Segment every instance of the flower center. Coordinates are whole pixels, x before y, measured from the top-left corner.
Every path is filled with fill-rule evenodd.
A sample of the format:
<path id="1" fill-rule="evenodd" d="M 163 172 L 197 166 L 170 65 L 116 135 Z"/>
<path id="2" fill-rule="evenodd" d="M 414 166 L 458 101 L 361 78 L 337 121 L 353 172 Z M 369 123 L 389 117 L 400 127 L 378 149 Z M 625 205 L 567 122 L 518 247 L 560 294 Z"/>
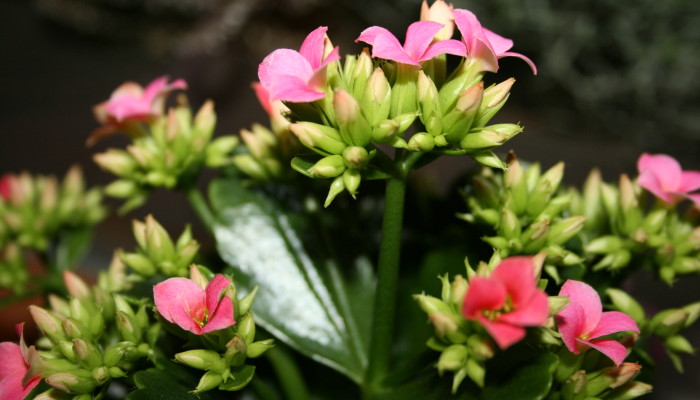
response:
<path id="1" fill-rule="evenodd" d="M 200 326 L 200 328 L 204 326 L 208 322 L 209 316 L 209 312 L 207 308 L 203 307 L 195 312 L 195 313 L 192 317 L 195 322 Z"/>
<path id="2" fill-rule="evenodd" d="M 506 296 L 506 300 L 501 308 L 497 310 L 490 310 L 488 309 L 482 310 L 482 315 L 490 321 L 496 321 L 501 314 L 512 312 L 514 309 L 510 296 Z"/>

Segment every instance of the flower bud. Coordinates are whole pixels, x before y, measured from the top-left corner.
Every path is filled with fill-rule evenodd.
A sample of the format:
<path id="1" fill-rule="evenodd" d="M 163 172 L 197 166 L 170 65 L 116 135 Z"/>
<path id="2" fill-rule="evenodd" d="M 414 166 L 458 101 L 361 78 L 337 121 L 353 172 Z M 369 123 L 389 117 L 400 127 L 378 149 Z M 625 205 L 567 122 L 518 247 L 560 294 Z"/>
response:
<path id="1" fill-rule="evenodd" d="M 514 239 L 519 238 L 522 233 L 522 227 L 520 223 L 519 218 L 508 208 L 504 207 L 501 212 L 499 224 L 498 228 L 498 232 L 500 236 L 506 239 Z"/>
<path id="2" fill-rule="evenodd" d="M 193 125 L 194 131 L 194 136 L 198 138 L 203 143 L 209 141 L 212 136 L 215 126 L 216 126 L 217 116 L 214 110 L 214 102 L 211 100 L 207 100 L 200 108 L 195 116 Z"/>
<path id="3" fill-rule="evenodd" d="M 594 239 L 586 245 L 585 252 L 593 254 L 608 254 L 623 248 L 624 244 L 621 238 L 617 236 L 609 235 L 608 236 L 604 236 Z"/>
<path id="4" fill-rule="evenodd" d="M 218 137 L 212 141 L 206 146 L 204 160 L 205 165 L 210 168 L 219 168 L 230 164 L 232 159 L 231 154 L 238 145 L 240 140 L 237 137 L 228 135 L 230 136 L 222 136 Z"/>
<path id="5" fill-rule="evenodd" d="M 95 388 L 93 381 L 91 372 L 83 369 L 74 369 L 74 370 L 63 372 L 59 372 L 46 377 L 45 380 L 48 384 L 67 393 L 76 394 L 91 393 Z"/>
<path id="6" fill-rule="evenodd" d="M 119 179 L 112 182 L 104 188 L 105 193 L 111 197 L 120 198 L 128 198 L 133 196 L 137 194 L 140 190 L 140 188 L 136 182 L 129 180 Z"/>
<path id="7" fill-rule="evenodd" d="M 494 153 L 488 150 L 475 153 L 471 155 L 474 160 L 479 163 L 485 166 L 497 169 L 506 170 L 507 168 L 506 164 Z"/>
<path id="8" fill-rule="evenodd" d="M 410 139 L 408 143 L 408 147 L 411 151 L 420 152 L 429 152 L 434 148 L 435 144 L 434 137 L 426 132 L 420 132 L 413 135 Z"/>
<path id="9" fill-rule="evenodd" d="M 690 342 L 682 335 L 677 334 L 667 338 L 664 342 L 665 347 L 672 352 L 679 353 L 694 354 L 695 350 Z"/>
<path id="10" fill-rule="evenodd" d="M 515 78 L 510 78 L 494 86 L 487 88 L 483 93 L 483 98 L 478 110 L 473 126 L 478 127 L 486 125 L 491 118 L 500 110 L 507 100 L 509 96 L 511 88 L 515 82 Z"/>
<path id="11" fill-rule="evenodd" d="M 372 59 L 367 48 L 364 48 L 354 64 L 354 67 L 352 71 L 352 93 L 357 98 L 361 98 L 364 92 L 373 70 L 373 64 Z"/>
<path id="12" fill-rule="evenodd" d="M 418 303 L 421 309 L 428 315 L 436 313 L 452 313 L 450 307 L 441 300 L 429 295 L 421 294 L 416 294 L 412 296 Z"/>
<path id="13" fill-rule="evenodd" d="M 423 21 L 432 21 L 437 22 L 443 25 L 443 28 L 433 37 L 433 42 L 436 42 L 451 39 L 454 31 L 454 18 L 452 14 L 452 6 L 447 4 L 444 0 L 436 0 L 429 8 L 426 0 L 424 0 L 421 5 L 420 20 Z"/>
<path id="14" fill-rule="evenodd" d="M 359 170 L 365 167 L 369 160 L 369 155 L 366 149 L 362 147 L 356 146 L 350 146 L 345 149 L 342 154 L 345 161 L 346 167 Z"/>
<path id="15" fill-rule="evenodd" d="M 256 358 L 260 356 L 268 350 L 274 347 L 274 339 L 265 339 L 267 340 L 258 341 L 254 342 L 248 346 L 246 354 L 248 358 Z"/>
<path id="16" fill-rule="evenodd" d="M 251 292 L 249 293 L 239 301 L 238 310 L 238 315 L 243 315 L 249 312 L 255 297 L 258 291 L 259 287 L 255 286 Z"/>
<path id="17" fill-rule="evenodd" d="M 96 368 L 102 365 L 102 356 L 99 350 L 92 344 L 80 338 L 77 338 L 72 340 L 72 345 L 74 353 L 83 366 L 89 369 Z"/>
<path id="18" fill-rule="evenodd" d="M 221 374 L 213 371 L 207 371 L 201 378 L 194 392 L 195 393 L 201 393 L 215 388 L 219 386 L 223 381 Z"/>
<path id="19" fill-rule="evenodd" d="M 245 361 L 247 354 L 247 346 L 242 337 L 237 335 L 232 338 L 226 345 L 226 351 L 224 355 L 225 364 L 228 369 L 231 365 L 235 367 L 242 365 Z"/>
<path id="20" fill-rule="evenodd" d="M 651 319 L 649 327 L 651 332 L 656 335 L 663 338 L 667 338 L 675 335 L 684 327 L 686 322 L 690 315 L 688 311 L 681 309 L 668 309 L 670 310 L 665 310 L 657 314 Z"/>
<path id="21" fill-rule="evenodd" d="M 44 335 L 48 336 L 53 342 L 56 342 L 67 339 L 61 325 L 61 320 L 48 311 L 35 305 L 30 305 L 29 308 L 31 314 L 35 322 Z"/>
<path id="22" fill-rule="evenodd" d="M 289 130 L 296 135 L 300 142 L 305 146 L 312 149 L 319 149 L 324 155 L 341 154 L 347 145 L 343 140 L 338 131 L 331 127 L 326 126 L 309 122 L 298 122 L 290 125 Z"/>
<path id="23" fill-rule="evenodd" d="M 336 196 L 345 190 L 345 186 L 344 182 L 343 177 L 338 177 L 331 183 L 327 197 L 324 203 L 324 207 L 328 207 L 332 202 Z"/>
<path id="24" fill-rule="evenodd" d="M 359 170 L 351 169 L 346 169 L 342 176 L 344 186 L 347 191 L 351 194 L 354 199 L 358 189 L 361 182 L 361 175 Z"/>
<path id="25" fill-rule="evenodd" d="M 129 176 L 137 170 L 138 164 L 134 158 L 127 152 L 123 150 L 113 149 L 108 149 L 105 153 L 94 154 L 93 159 L 97 165 L 104 170 L 121 177 L 125 176 Z"/>
<path id="26" fill-rule="evenodd" d="M 333 178 L 338 176 L 342 174 L 346 169 L 345 161 L 341 155 L 331 155 L 321 159 L 313 166 L 309 170 L 310 173 L 319 178 Z"/>
<path id="27" fill-rule="evenodd" d="M 467 281 L 460 275 L 458 273 L 455 277 L 451 285 L 450 292 L 450 299 L 453 304 L 461 308 L 464 299 L 469 286 Z"/>
<path id="28" fill-rule="evenodd" d="M 175 360 L 190 367 L 202 370 L 213 371 L 219 373 L 223 372 L 226 367 L 224 361 L 218 353 L 212 350 L 196 349 L 175 354 Z"/>
<path id="29" fill-rule="evenodd" d="M 627 293 L 619 289 L 613 288 L 608 288 L 606 291 L 612 303 L 616 309 L 630 316 L 638 325 L 642 325 L 645 320 L 645 313 L 641 305 Z"/>
<path id="30" fill-rule="evenodd" d="M 436 365 L 440 374 L 441 374 L 445 371 L 455 371 L 461 369 L 467 361 L 468 353 L 466 346 L 462 345 L 451 345 L 442 352 Z"/>
<path id="31" fill-rule="evenodd" d="M 700 316 L 700 302 L 696 302 L 687 305 L 681 308 L 681 309 L 688 312 L 688 317 L 685 324 L 684 328 L 690 327 Z"/>
<path id="32" fill-rule="evenodd" d="M 629 400 L 637 398 L 642 396 L 652 391 L 653 387 L 649 384 L 641 382 L 634 381 L 626 384 L 612 391 L 605 396 L 606 400 Z"/>
<path id="33" fill-rule="evenodd" d="M 237 330 L 238 334 L 242 336 L 246 345 L 251 344 L 255 337 L 255 324 L 254 319 L 252 313 L 246 313 L 237 324 Z"/>
<path id="34" fill-rule="evenodd" d="M 372 140 L 379 143 L 385 143 L 394 137 L 399 131 L 400 123 L 394 119 L 386 120 L 382 122 L 376 127 L 372 131 Z"/>
<path id="35" fill-rule="evenodd" d="M 79 276 L 74 273 L 70 271 L 63 271 L 63 279 L 66 287 L 70 295 L 77 299 L 83 300 L 84 299 L 91 299 L 91 294 L 90 289 L 87 285 Z"/>
<path id="36" fill-rule="evenodd" d="M 576 216 L 567 218 L 557 222 L 552 225 L 548 238 L 548 243 L 555 245 L 562 245 L 581 231 L 585 221 L 585 217 L 581 216 Z"/>
<path id="37" fill-rule="evenodd" d="M 377 67 L 373 72 L 368 81 L 362 96 L 362 110 L 371 126 L 376 127 L 382 121 L 388 119 L 391 103 L 391 87 L 386 77 L 384 72 L 381 68 Z"/>
<path id="38" fill-rule="evenodd" d="M 136 349 L 136 346 L 131 342 L 124 341 L 115 344 L 111 346 L 105 351 L 103 361 L 105 366 L 112 367 L 119 363 L 124 357 L 127 353 L 132 351 Z"/>
<path id="39" fill-rule="evenodd" d="M 93 380 L 97 385 L 101 385 L 105 384 L 108 380 L 112 378 L 110 374 L 109 368 L 102 366 L 97 368 L 96 368 L 91 371 Z M 90 396 L 86 399 L 90 400 L 93 398 Z"/>
<path id="40" fill-rule="evenodd" d="M 554 315 L 560 313 L 569 303 L 569 296 L 548 296 L 549 312 L 550 315 Z"/>
<path id="41" fill-rule="evenodd" d="M 562 397 L 565 399 L 574 399 L 583 398 L 583 395 L 585 392 L 587 384 L 587 378 L 585 370 L 579 370 L 574 373 L 566 380 L 562 386 Z"/>

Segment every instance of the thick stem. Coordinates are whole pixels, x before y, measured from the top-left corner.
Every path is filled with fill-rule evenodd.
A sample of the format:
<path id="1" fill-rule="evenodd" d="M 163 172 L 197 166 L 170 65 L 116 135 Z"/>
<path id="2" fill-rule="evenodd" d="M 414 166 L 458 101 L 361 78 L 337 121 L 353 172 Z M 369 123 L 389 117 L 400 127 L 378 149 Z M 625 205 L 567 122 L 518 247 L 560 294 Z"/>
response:
<path id="1" fill-rule="evenodd" d="M 278 380 L 285 394 L 285 398 L 289 400 L 306 400 L 310 398 L 305 382 L 295 362 L 290 354 L 283 348 L 278 346 L 271 349 L 264 354 L 270 362 L 278 378 Z"/>
<path id="2" fill-rule="evenodd" d="M 215 220 L 215 218 L 204 197 L 196 186 L 193 185 L 186 189 L 185 193 L 189 202 L 200 219 L 209 232 L 213 231 Z"/>
<path id="3" fill-rule="evenodd" d="M 398 176 L 394 176 L 387 181 L 382 231 L 378 269 L 378 280 L 376 290 L 370 346 L 369 361 L 366 379 L 367 383 L 374 389 L 379 389 L 389 369 L 394 328 L 399 267 L 406 178 L 405 173 Z"/>

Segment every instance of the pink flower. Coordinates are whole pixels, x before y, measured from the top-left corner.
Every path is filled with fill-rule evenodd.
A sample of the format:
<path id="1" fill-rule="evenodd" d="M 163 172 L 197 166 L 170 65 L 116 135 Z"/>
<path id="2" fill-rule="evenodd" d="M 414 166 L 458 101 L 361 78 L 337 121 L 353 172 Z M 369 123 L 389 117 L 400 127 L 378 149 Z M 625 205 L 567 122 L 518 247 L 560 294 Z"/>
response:
<path id="1" fill-rule="evenodd" d="M 516 57 L 525 61 L 530 67 L 535 75 L 537 74 L 537 69 L 534 63 L 527 57 L 521 54 L 507 51 L 513 47 L 513 41 L 503 37 L 487 29 L 482 27 L 480 23 L 474 14 L 467 10 L 459 9 L 453 11 L 455 22 L 462 35 L 462 40 L 466 48 L 466 57 L 480 60 L 482 65 L 483 71 L 498 72 L 498 59 L 505 57 Z"/>
<path id="2" fill-rule="evenodd" d="M 376 26 L 365 29 L 356 40 L 372 45 L 372 57 L 392 60 L 399 63 L 420 66 L 423 61 L 429 60 L 441 54 L 446 53 L 463 56 L 465 52 L 465 47 L 461 42 L 451 39 L 441 41 L 431 44 L 436 34 L 443 28 L 442 24 L 431 21 L 419 21 L 411 24 L 407 29 L 405 41 L 403 47 L 393 34 L 384 28 Z"/>
<path id="3" fill-rule="evenodd" d="M 466 319 L 476 319 L 489 333 L 500 347 L 504 349 L 521 340 L 526 335 L 525 326 L 540 326 L 544 325 L 549 315 L 549 308 L 547 295 L 536 287 L 533 261 L 531 257 L 510 257 L 503 260 L 493 271 L 491 277 L 475 277 L 471 279 L 462 307 L 462 312 Z"/>
<path id="4" fill-rule="evenodd" d="M 3 201 L 7 202 L 10 200 L 12 192 L 12 184 L 13 176 L 10 174 L 4 174 L 0 179 L 0 196 Z"/>
<path id="5" fill-rule="evenodd" d="M 656 155 L 644 153 L 640 157 L 637 164 L 639 173 L 637 181 L 638 184 L 651 192 L 660 199 L 669 205 L 673 205 L 686 198 L 691 199 L 700 209 L 700 193 L 690 194 L 690 192 L 700 189 L 700 171 L 683 171 L 679 163 L 673 158 L 667 155 L 660 154 Z"/>
<path id="6" fill-rule="evenodd" d="M 588 348 L 594 348 L 610 358 L 618 367 L 627 355 L 626 347 L 616 341 L 609 339 L 601 339 L 601 337 L 617 332 L 630 331 L 639 333 L 639 328 L 632 318 L 621 312 L 612 311 L 608 312 L 602 312 L 602 306 L 600 298 L 595 289 L 583 282 L 571 280 L 567 280 L 561 288 L 559 296 L 569 296 L 569 303 L 555 318 L 564 343 L 569 350 L 575 354 Z"/>
<path id="7" fill-rule="evenodd" d="M 23 324 L 17 324 L 17 331 L 20 338 L 19 345 L 11 342 L 0 342 L 0 399 L 7 400 L 22 400 L 37 386 L 41 379 L 41 376 L 26 376 L 30 367 L 28 360 L 28 354 L 29 350 L 26 345 L 23 338 Z"/>
<path id="8" fill-rule="evenodd" d="M 93 109 L 96 119 L 104 126 L 94 131 L 88 140 L 88 144 L 92 144 L 99 138 L 123 129 L 133 122 L 147 122 L 161 115 L 167 95 L 172 91 L 178 89 L 186 89 L 187 85 L 184 80 L 178 79 L 168 84 L 166 76 L 155 79 L 144 88 L 136 82 L 125 82 L 114 91 L 108 100 L 97 105 Z"/>
<path id="9" fill-rule="evenodd" d="M 326 35 L 327 27 L 322 26 L 311 32 L 303 42 L 299 52 L 289 49 L 279 49 L 274 51 L 263 60 L 258 69 L 258 74 L 262 87 L 269 93 L 270 101 L 279 100 L 293 102 L 309 102 L 319 100 L 325 96 L 324 88 L 325 84 L 326 66 L 332 62 L 339 60 L 339 47 L 331 49 L 330 42 Z"/>
<path id="10" fill-rule="evenodd" d="M 171 278 L 159 283 L 154 286 L 154 299 L 157 310 L 168 321 L 176 324 L 183 329 L 199 335 L 229 327 L 235 323 L 233 305 L 232 300 L 223 293 L 232 284 L 229 279 L 220 274 L 217 275 L 203 288 L 192 280 L 185 278 Z"/>

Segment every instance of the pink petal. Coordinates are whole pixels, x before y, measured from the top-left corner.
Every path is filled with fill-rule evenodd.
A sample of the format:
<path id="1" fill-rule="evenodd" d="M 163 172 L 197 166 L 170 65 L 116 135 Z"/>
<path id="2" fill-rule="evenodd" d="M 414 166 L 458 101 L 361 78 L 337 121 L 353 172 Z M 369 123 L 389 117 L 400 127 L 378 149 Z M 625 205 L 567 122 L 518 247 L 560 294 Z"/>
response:
<path id="1" fill-rule="evenodd" d="M 486 28 L 482 28 L 484 36 L 489 43 L 493 51 L 497 57 L 500 57 L 510 49 L 513 47 L 513 41 L 501 36 Z"/>
<path id="2" fill-rule="evenodd" d="M 493 279 L 487 278 L 476 277 L 471 280 L 470 285 L 462 305 L 462 313 L 468 319 L 472 319 L 481 315 L 481 310 L 498 310 L 502 308 L 506 300 L 506 289 L 501 283 Z"/>
<path id="3" fill-rule="evenodd" d="M 206 298 L 206 302 L 207 308 L 212 315 L 215 312 L 225 290 L 231 285 L 231 281 L 222 274 L 217 274 L 207 285 L 205 290 Z"/>
<path id="4" fill-rule="evenodd" d="M 696 208 L 700 209 L 700 194 L 690 194 L 686 196 L 688 198 L 695 203 Z"/>
<path id="5" fill-rule="evenodd" d="M 320 68 L 322 68 L 333 62 L 337 61 L 340 59 L 339 48 L 337 45 L 326 57 L 323 61 L 320 66 Z"/>
<path id="6" fill-rule="evenodd" d="M 431 43 L 436 33 L 442 29 L 443 25 L 439 23 L 431 21 L 418 21 L 411 24 L 407 29 L 405 43 L 403 47 L 406 54 L 413 60 L 420 60 L 428 47 Z"/>
<path id="7" fill-rule="evenodd" d="M 639 329 L 635 321 L 631 317 L 624 313 L 615 311 L 611 311 L 609 312 L 605 312 L 601 315 L 601 319 L 596 328 L 589 332 L 589 338 L 593 339 L 613 333 L 627 331 L 635 332 L 639 333 Z"/>
<path id="8" fill-rule="evenodd" d="M 549 316 L 549 307 L 547 295 L 539 291 L 535 291 L 530 299 L 527 303 L 523 304 L 512 312 L 503 314 L 500 316 L 499 320 L 515 325 L 524 326 L 541 326 L 545 324 Z"/>
<path id="9" fill-rule="evenodd" d="M 499 67 L 497 58 L 494 53 L 487 41 L 483 38 L 475 37 L 474 44 L 471 50 L 468 51 L 468 56 L 471 58 L 477 59 L 481 61 L 481 70 L 489 72 L 497 72 Z"/>
<path id="10" fill-rule="evenodd" d="M 15 370 L 15 371 L 1 379 L 0 380 L 0 399 L 5 400 L 23 400 L 39 383 L 41 379 L 38 377 L 34 378 L 28 382 L 26 386 L 22 386 L 22 379 L 25 373 L 23 370 Z"/>
<path id="11" fill-rule="evenodd" d="M 324 95 L 309 88 L 308 83 L 313 75 L 313 71 L 308 61 L 299 53 L 293 50 L 285 49 L 278 49 L 267 56 L 259 66 L 258 73 L 259 78 L 262 85 L 268 92 L 270 97 L 270 101 L 281 100 L 296 102 L 303 102 L 310 97 L 322 98 Z"/>
<path id="12" fill-rule="evenodd" d="M 431 44 L 420 59 L 420 61 L 424 61 L 429 60 L 441 54 L 445 53 L 459 56 L 466 57 L 467 54 L 465 45 L 461 42 L 453 39 L 449 39 Z"/>
<path id="13" fill-rule="evenodd" d="M 638 160 L 638 170 L 640 174 L 639 180 L 646 182 L 647 178 L 641 178 L 644 176 L 651 175 L 655 177 L 660 190 L 665 192 L 677 190 L 681 182 L 681 178 L 682 170 L 680 164 L 673 158 L 664 154 L 654 155 L 643 153 Z M 653 192 L 650 188 L 649 190 Z"/>
<path id="14" fill-rule="evenodd" d="M 232 300 L 228 297 L 223 297 L 216 310 L 202 330 L 204 334 L 213 331 L 227 328 L 235 323 L 233 305 Z"/>
<path id="15" fill-rule="evenodd" d="M 150 104 L 160 92 L 166 89 L 167 85 L 167 77 L 164 76 L 157 78 L 147 85 L 145 89 L 141 98 L 146 103 Z"/>
<path id="16" fill-rule="evenodd" d="M 17 371 L 23 371 L 21 375 L 24 375 L 27 369 L 27 366 L 24 359 L 19 345 L 11 342 L 2 342 L 0 345 L 0 363 L 0 380 L 4 380 L 8 376 Z"/>
<path id="17" fill-rule="evenodd" d="M 364 42 L 372 45 L 372 57 L 390 60 L 405 64 L 415 65 L 419 65 L 418 61 L 410 57 L 404 50 L 397 38 L 390 32 L 383 27 L 374 26 L 364 30 L 356 40 Z"/>
<path id="18" fill-rule="evenodd" d="M 524 328 L 499 321 L 490 321 L 479 314 L 478 318 L 479 322 L 483 325 L 501 349 L 504 349 L 519 341 L 525 337 L 526 332 Z"/>
<path id="19" fill-rule="evenodd" d="M 686 193 L 694 191 L 700 189 L 700 171 L 682 171 L 679 185 L 678 186 L 677 191 L 681 193 Z"/>
<path id="20" fill-rule="evenodd" d="M 602 312 L 602 305 L 598 293 L 589 285 L 583 282 L 572 280 L 567 280 L 561 288 L 559 296 L 569 296 L 569 304 L 559 315 L 566 313 L 568 308 L 573 304 L 576 304 L 582 308 L 584 318 L 583 329 L 577 336 L 581 336 L 590 332 L 597 326 L 600 320 Z"/>
<path id="21" fill-rule="evenodd" d="M 583 334 L 585 319 L 584 309 L 578 304 L 569 304 L 562 312 L 558 313 L 555 317 L 556 322 L 563 341 L 567 348 L 574 354 L 580 354 L 577 345 L 577 338 Z"/>
<path id="22" fill-rule="evenodd" d="M 299 52 L 309 63 L 313 70 L 320 68 L 323 61 L 323 57 L 325 40 L 325 36 L 328 28 L 324 26 L 320 26 L 310 33 L 307 36 L 301 46 Z"/>
<path id="23" fill-rule="evenodd" d="M 527 63 L 528 65 L 531 69 L 534 75 L 537 75 L 537 68 L 533 61 L 527 57 L 519 53 L 511 52 L 506 52 L 504 53 L 503 53 L 498 56 L 499 58 L 504 57 L 514 57 L 519 58 Z"/>
<path id="24" fill-rule="evenodd" d="M 533 292 L 537 290 L 534 275 L 534 269 L 533 262 L 531 257 L 520 256 L 518 257 L 510 257 L 503 259 L 499 265 L 495 268 L 492 274 L 492 278 L 500 282 L 506 289 L 506 291 L 510 297 L 515 309 L 519 308 L 525 303 L 531 299 Z"/>
<path id="25" fill-rule="evenodd" d="M 618 366 L 623 362 L 627 355 L 627 349 L 621 344 L 616 341 L 608 339 L 597 339 L 599 340 L 585 341 L 580 341 L 580 343 L 583 343 L 599 351 L 608 357 Z"/>
<path id="26" fill-rule="evenodd" d="M 193 320 L 192 316 L 206 306 L 205 292 L 194 281 L 184 278 L 170 278 L 154 286 L 154 302 L 159 313 L 167 320 L 178 325 L 184 329 L 197 334 L 201 334 L 201 327 Z"/>
<path id="27" fill-rule="evenodd" d="M 269 92 L 264 88 L 260 82 L 255 82 L 250 85 L 254 91 L 259 102 L 269 116 L 272 112 L 272 109 Z"/>

